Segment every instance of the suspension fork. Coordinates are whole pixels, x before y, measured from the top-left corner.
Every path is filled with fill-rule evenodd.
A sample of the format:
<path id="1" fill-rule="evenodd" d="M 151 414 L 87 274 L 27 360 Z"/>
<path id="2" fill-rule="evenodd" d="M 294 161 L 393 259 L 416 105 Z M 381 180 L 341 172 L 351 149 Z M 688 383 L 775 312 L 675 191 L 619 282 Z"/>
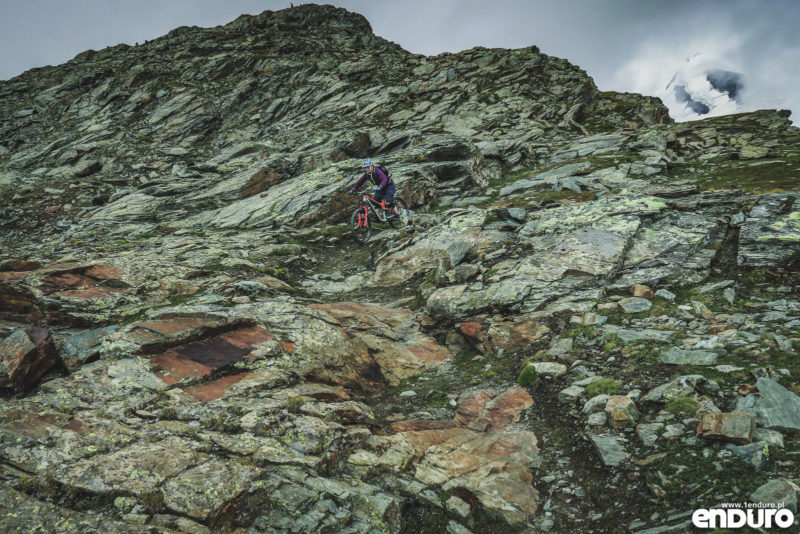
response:
<path id="1" fill-rule="evenodd" d="M 367 227 L 368 215 L 368 210 L 366 206 L 362 206 L 363 213 L 359 212 L 357 224 L 358 227 Z"/>

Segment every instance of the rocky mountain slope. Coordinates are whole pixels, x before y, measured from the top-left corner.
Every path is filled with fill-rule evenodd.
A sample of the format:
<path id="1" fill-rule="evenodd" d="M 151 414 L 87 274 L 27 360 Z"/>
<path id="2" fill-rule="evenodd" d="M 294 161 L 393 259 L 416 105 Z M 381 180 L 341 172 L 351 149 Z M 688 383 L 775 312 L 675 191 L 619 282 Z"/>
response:
<path id="1" fill-rule="evenodd" d="M 642 95 L 600 92 L 582 69 L 537 51 L 475 49 L 432 57 L 416 56 L 374 35 L 364 17 L 328 6 L 305 6 L 248 16 L 217 28 L 179 28 L 152 42 L 85 52 L 64 65 L 34 69 L 0 86 L 0 530 L 73 532 L 679 532 L 689 527 L 692 510 L 723 502 L 776 501 L 796 509 L 800 420 L 798 267 L 800 263 L 800 131 L 774 109 L 675 125 L 659 100 Z M 387 165 L 410 207 L 405 228 L 385 227 L 363 246 L 349 236 L 349 216 L 357 202 L 345 193 L 367 155 Z"/>

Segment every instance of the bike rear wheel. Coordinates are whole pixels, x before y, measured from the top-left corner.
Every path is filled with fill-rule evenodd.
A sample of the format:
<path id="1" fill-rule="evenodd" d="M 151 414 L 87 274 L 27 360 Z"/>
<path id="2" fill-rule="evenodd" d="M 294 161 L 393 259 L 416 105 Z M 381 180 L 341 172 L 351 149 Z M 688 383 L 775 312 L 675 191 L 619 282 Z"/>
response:
<path id="1" fill-rule="evenodd" d="M 354 211 L 351 217 L 350 226 L 353 237 L 360 243 L 365 243 L 369 238 L 371 234 L 371 221 L 368 215 L 368 210 L 362 206 Z"/>
<path id="2" fill-rule="evenodd" d="M 408 223 L 408 208 L 406 203 L 401 197 L 395 197 L 394 202 L 398 211 L 397 214 L 390 213 L 387 217 L 387 221 L 391 227 L 397 229 L 405 227 Z"/>

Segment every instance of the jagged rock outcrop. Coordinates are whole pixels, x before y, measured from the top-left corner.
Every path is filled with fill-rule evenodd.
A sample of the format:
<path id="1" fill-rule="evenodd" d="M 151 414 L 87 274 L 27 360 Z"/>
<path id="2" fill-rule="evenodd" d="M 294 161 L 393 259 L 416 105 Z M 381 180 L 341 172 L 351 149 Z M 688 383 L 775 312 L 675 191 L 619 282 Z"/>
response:
<path id="1" fill-rule="evenodd" d="M 599 90 L 579 67 L 530 49 L 474 49 L 432 57 L 416 56 L 373 34 L 365 18 L 331 6 L 304 5 L 241 18 L 216 28 L 179 28 L 149 43 L 84 52 L 66 64 L 35 69 L 0 84 L 0 456 L 0 529 L 86 531 L 419 532 L 624 531 L 675 525 L 688 508 L 742 501 L 767 481 L 796 478 L 800 303 L 798 212 L 800 134 L 783 111 L 768 110 L 675 125 L 658 98 Z M 377 223 L 365 247 L 350 239 L 348 223 L 356 202 L 346 192 L 367 155 L 387 165 L 410 209 L 397 229 Z M 727 450 L 724 440 L 746 445 Z"/>
<path id="2" fill-rule="evenodd" d="M 33 327 L 26 329 L 19 329 L 0 342 L 0 390 L 23 391 L 35 384 L 49 369 L 58 363 L 58 358 L 50 330 L 45 328 Z"/>

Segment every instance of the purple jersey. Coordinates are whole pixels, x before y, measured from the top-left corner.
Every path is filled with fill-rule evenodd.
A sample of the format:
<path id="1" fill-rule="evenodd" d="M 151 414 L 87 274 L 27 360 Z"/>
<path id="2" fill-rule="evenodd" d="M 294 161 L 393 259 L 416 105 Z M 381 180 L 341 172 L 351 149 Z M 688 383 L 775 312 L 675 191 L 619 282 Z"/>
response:
<path id="1" fill-rule="evenodd" d="M 381 188 L 385 188 L 390 182 L 389 178 L 376 166 L 375 167 L 372 175 L 368 174 L 365 172 L 361 178 L 350 188 L 354 190 L 358 190 L 365 181 L 370 177 L 375 185 Z"/>

